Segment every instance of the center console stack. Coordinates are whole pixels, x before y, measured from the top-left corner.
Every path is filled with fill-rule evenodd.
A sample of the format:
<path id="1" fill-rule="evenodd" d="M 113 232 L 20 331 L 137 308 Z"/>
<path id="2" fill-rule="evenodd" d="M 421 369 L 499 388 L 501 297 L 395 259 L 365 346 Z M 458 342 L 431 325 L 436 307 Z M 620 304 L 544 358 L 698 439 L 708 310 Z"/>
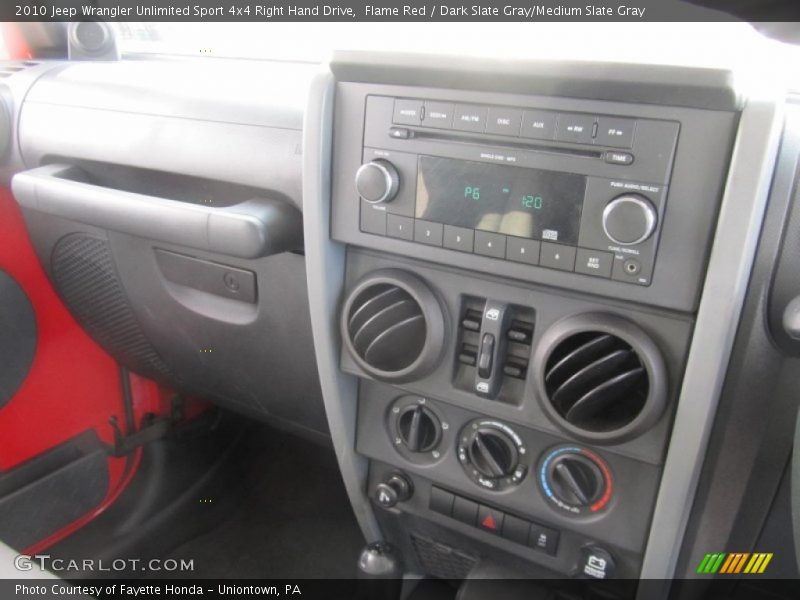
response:
<path id="1" fill-rule="evenodd" d="M 410 571 L 450 579 L 464 578 L 480 562 L 491 560 L 533 577 L 636 578 L 640 572 L 718 212 L 738 116 L 734 102 L 725 100 L 725 78 L 715 71 L 720 89 L 690 88 L 675 69 L 650 88 L 637 69 L 548 71 L 546 86 L 532 74 L 450 77 L 443 66 L 377 69 L 350 63 L 335 70 L 330 237 L 346 248 L 344 284 L 338 314 L 341 371 L 359 378 L 354 451 L 369 462 L 365 488 L 385 539 L 400 549 Z"/>

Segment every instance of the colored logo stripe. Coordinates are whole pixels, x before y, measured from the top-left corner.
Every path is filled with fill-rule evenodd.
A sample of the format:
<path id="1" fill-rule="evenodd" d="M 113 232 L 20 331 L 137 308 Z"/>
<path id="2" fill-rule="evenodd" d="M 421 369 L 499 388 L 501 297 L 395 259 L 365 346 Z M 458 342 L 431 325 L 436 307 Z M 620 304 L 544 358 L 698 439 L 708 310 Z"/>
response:
<path id="1" fill-rule="evenodd" d="M 773 553 L 707 553 L 698 567 L 696 572 L 702 574 L 737 574 L 741 573 L 750 574 L 762 574 L 773 557 Z"/>
<path id="2" fill-rule="evenodd" d="M 697 570 L 697 573 L 711 574 L 716 573 L 726 555 L 725 553 L 715 553 L 713 554 L 706 554 L 703 560 Z"/>

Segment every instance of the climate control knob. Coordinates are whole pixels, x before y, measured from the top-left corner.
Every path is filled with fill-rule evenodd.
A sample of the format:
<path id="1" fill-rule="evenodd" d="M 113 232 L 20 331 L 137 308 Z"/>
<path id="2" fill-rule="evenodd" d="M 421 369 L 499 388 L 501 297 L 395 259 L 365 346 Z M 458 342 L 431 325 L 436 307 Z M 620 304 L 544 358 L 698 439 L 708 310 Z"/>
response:
<path id="1" fill-rule="evenodd" d="M 545 496 L 556 507 L 574 515 L 593 514 L 606 508 L 611 498 L 613 486 L 610 470 L 605 461 L 593 452 L 585 448 L 566 446 L 550 450 L 542 460 L 539 473 L 539 482 Z"/>
<path id="2" fill-rule="evenodd" d="M 650 201 L 644 197 L 637 194 L 626 194 L 611 200 L 605 208 L 602 215 L 602 224 L 605 233 L 614 243 L 625 246 L 635 245 L 643 242 L 649 238 L 655 230 L 658 218 L 657 212 Z"/>
<path id="3" fill-rule="evenodd" d="M 355 180 L 356 188 L 361 198 L 367 202 L 373 204 L 388 202 L 394 199 L 399 188 L 400 179 L 396 168 L 388 161 L 381 159 L 376 159 L 362 165 L 356 173 Z"/>
<path id="4" fill-rule="evenodd" d="M 403 444 L 410 452 L 419 453 L 429 452 L 438 446 L 441 436 L 441 425 L 436 415 L 426 406 L 417 404 L 408 407 L 399 416 L 397 425 L 398 433 Z"/>
<path id="5" fill-rule="evenodd" d="M 460 435 L 458 447 L 458 458 L 468 476 L 478 485 L 491 490 L 501 490 L 518 483 L 524 478 L 527 469 L 521 460 L 527 452 L 521 438 L 507 425 L 498 421 L 486 419 L 479 419 L 467 425 Z"/>

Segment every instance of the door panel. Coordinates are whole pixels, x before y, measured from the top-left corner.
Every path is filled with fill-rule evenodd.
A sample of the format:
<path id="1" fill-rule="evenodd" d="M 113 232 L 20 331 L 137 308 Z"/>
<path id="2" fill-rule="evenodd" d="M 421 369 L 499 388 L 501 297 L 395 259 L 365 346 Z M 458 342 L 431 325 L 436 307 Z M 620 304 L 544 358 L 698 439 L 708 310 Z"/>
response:
<path id="1" fill-rule="evenodd" d="M 23 516 L 9 507 L 19 506 L 19 493 L 28 492 L 27 502 L 48 502 L 47 511 L 62 509 L 70 516 L 68 526 L 56 521 L 58 529 L 36 529 L 33 523 L 27 524 L 31 531 L 39 531 L 35 539 L 25 538 L 29 550 L 38 551 L 67 535 L 95 516 L 111 503 L 135 471 L 138 452 L 127 458 L 113 458 L 106 452 L 105 445 L 114 442 L 114 430 L 109 421 L 114 416 L 119 424 L 126 423 L 119 367 L 80 327 L 65 307 L 51 285 L 31 246 L 18 205 L 7 189 L 0 189 L 0 273 L 10 283 L 1 289 L 14 290 L 25 295 L 35 318 L 35 351 L 27 367 L 27 373 L 10 398 L 0 406 L 0 520 L 16 519 Z M 70 477 L 85 477 L 80 485 L 105 488 L 90 490 L 90 507 L 83 515 L 70 514 L 69 497 L 58 493 L 59 502 L 45 498 L 46 492 L 37 493 L 34 488 L 65 469 L 73 473 Z M 161 413 L 164 397 L 159 388 L 147 380 L 136 378 L 132 381 L 134 417 L 137 422 L 148 412 Z M 68 447 L 87 435 L 93 437 L 97 442 L 92 450 L 74 456 L 79 466 L 70 461 L 53 462 L 47 458 L 60 448 Z M 10 320 L 11 302 L 0 302 L 0 308 Z M 20 338 L 18 354 L 24 354 L 27 339 Z M 99 447 L 104 459 L 98 461 L 96 451 Z"/>

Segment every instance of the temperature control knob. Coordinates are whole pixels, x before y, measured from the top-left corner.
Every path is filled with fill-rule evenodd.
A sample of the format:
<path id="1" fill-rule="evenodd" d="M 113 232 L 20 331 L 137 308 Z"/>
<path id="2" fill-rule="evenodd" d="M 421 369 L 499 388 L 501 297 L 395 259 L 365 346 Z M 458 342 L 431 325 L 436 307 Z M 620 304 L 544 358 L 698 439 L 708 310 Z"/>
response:
<path id="1" fill-rule="evenodd" d="M 388 161 L 381 159 L 376 159 L 362 165 L 356 173 L 355 182 L 357 190 L 362 199 L 369 203 L 374 204 L 391 201 L 397 193 L 400 181 L 396 168 Z"/>
<path id="2" fill-rule="evenodd" d="M 626 246 L 639 244 L 648 239 L 655 230 L 658 218 L 656 210 L 650 201 L 644 197 L 636 194 L 626 194 L 613 199 L 608 204 L 603 211 L 602 218 L 603 229 L 608 237 L 617 244 Z"/>
<path id="3" fill-rule="evenodd" d="M 605 508 L 610 502 L 613 486 L 610 470 L 604 460 L 593 452 L 585 448 L 565 446 L 554 449 L 546 454 L 540 467 L 539 482 L 546 497 L 558 508 L 574 515 L 593 514 Z"/>

